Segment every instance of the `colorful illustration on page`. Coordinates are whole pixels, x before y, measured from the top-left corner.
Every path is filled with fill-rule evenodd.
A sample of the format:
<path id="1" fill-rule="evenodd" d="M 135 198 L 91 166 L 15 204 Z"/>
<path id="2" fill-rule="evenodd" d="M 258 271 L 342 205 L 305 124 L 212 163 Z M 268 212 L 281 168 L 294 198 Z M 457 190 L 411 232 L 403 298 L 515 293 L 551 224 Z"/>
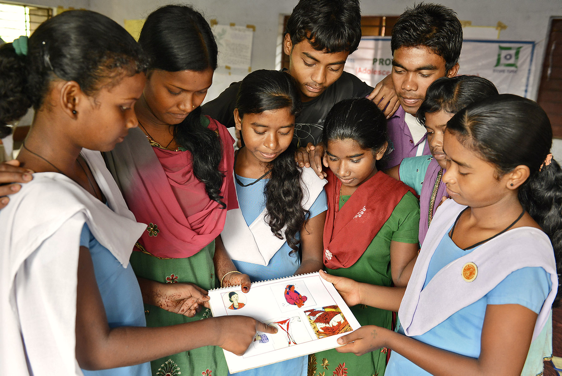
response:
<path id="1" fill-rule="evenodd" d="M 292 305 L 296 305 L 299 309 L 300 308 L 304 305 L 307 300 L 307 296 L 302 295 L 297 291 L 295 290 L 295 286 L 293 285 L 286 285 L 284 295 L 286 302 Z"/>
<path id="2" fill-rule="evenodd" d="M 303 308 L 312 307 L 316 305 L 315 300 L 304 281 L 298 281 L 293 284 L 281 283 L 271 286 L 271 289 L 273 296 L 276 301 L 281 312 L 283 313 L 296 310 Z"/>
<path id="3" fill-rule="evenodd" d="M 227 309 L 235 311 L 244 308 L 247 303 L 245 294 L 240 291 L 233 291 L 222 294 L 223 303 Z"/>
<path id="4" fill-rule="evenodd" d="M 347 321 L 337 304 L 316 309 L 306 310 L 305 313 L 308 318 L 310 324 L 318 339 L 352 331 L 350 324 Z"/>

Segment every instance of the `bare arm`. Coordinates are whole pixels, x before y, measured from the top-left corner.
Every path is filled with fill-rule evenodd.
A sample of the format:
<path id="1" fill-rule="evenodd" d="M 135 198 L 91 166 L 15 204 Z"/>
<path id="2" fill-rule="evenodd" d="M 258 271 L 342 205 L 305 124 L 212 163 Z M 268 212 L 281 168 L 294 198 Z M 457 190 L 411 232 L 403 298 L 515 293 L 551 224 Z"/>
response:
<path id="1" fill-rule="evenodd" d="M 522 306 L 514 304 L 505 305 L 488 305 L 483 326 L 481 342 L 481 353 L 478 359 L 467 357 L 436 348 L 400 334 L 374 326 L 365 326 L 351 334 L 340 338 L 337 342 L 347 345 L 337 349 L 341 352 L 351 352 L 360 355 L 381 347 L 387 347 L 397 352 L 433 375 L 520 375 L 530 346 L 534 326 L 537 316 L 534 312 Z"/>
<path id="2" fill-rule="evenodd" d="M 230 273 L 237 270 L 237 269 L 232 261 L 225 248 L 220 235 L 215 239 L 215 253 L 214 258 L 215 272 L 219 280 L 222 281 L 224 287 L 241 285 L 241 290 L 245 293 L 249 292 L 251 287 L 251 282 L 248 275 L 239 273 Z"/>
<path id="3" fill-rule="evenodd" d="M 305 222 L 304 228 L 300 231 L 302 255 L 302 262 L 295 274 L 302 274 L 315 272 L 324 267 L 322 258 L 323 252 L 323 232 L 326 212 L 323 212 Z"/>
<path id="4" fill-rule="evenodd" d="M 19 192 L 21 185 L 16 183 L 26 183 L 32 180 L 32 172 L 19 166 L 19 161 L 15 160 L 0 164 L 0 209 L 4 208 L 9 202 L 9 195 Z"/>
<path id="5" fill-rule="evenodd" d="M 395 286 L 402 287 L 406 286 L 410 277 L 412 269 L 407 267 L 413 259 L 417 257 L 419 247 L 417 242 L 413 244 L 391 241 L 390 248 L 390 261 L 392 278 Z"/>
<path id="6" fill-rule="evenodd" d="M 216 345 L 240 355 L 244 352 L 251 343 L 257 330 L 275 334 L 276 329 L 244 316 L 233 316 L 207 319 L 190 323 L 158 328 L 130 327 L 109 328 L 103 304 L 95 278 L 92 260 L 88 248 L 80 247 L 77 294 L 76 339 L 76 357 L 81 368 L 89 369 L 103 369 L 134 365 L 177 353 L 208 345 Z M 178 340 L 169 341 L 172 336 Z"/>
<path id="7" fill-rule="evenodd" d="M 329 282 L 333 283 L 335 287 L 349 306 L 354 306 L 358 304 L 362 304 L 386 310 L 397 312 L 405 292 L 406 287 L 387 287 L 357 282 L 351 279 L 332 275 L 323 272 L 319 274 Z"/>

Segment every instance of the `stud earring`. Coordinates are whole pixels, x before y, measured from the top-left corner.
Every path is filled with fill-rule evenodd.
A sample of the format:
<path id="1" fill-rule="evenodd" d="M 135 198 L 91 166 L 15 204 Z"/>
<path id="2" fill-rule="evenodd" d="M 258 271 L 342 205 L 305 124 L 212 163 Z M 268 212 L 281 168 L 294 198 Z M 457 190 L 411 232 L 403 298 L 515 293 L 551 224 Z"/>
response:
<path id="1" fill-rule="evenodd" d="M 75 115 L 78 113 L 76 112 L 78 111 L 74 110 L 71 112 Z"/>
<path id="2" fill-rule="evenodd" d="M 510 183 L 510 186 L 513 187 L 515 185 L 512 183 Z"/>

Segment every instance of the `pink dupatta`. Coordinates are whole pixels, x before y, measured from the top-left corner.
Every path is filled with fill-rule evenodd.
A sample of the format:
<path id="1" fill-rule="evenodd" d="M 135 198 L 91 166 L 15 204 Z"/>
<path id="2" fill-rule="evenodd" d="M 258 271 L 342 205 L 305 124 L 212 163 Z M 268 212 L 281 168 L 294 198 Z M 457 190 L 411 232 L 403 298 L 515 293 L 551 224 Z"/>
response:
<path id="1" fill-rule="evenodd" d="M 147 230 L 143 234 L 139 241 L 148 253 L 160 258 L 184 258 L 192 256 L 214 240 L 221 232 L 224 226 L 227 210 L 238 207 L 233 180 L 233 168 L 234 162 L 233 139 L 223 125 L 210 118 L 209 129 L 216 131 L 222 141 L 223 155 L 219 168 L 225 175 L 221 189 L 222 200 L 227 206 L 226 210 L 221 207 L 219 203 L 210 199 L 206 193 L 204 184 L 199 181 L 193 173 L 191 153 L 187 151 L 179 152 L 165 150 L 150 146 L 143 132 L 138 129 L 132 129 L 126 139 L 111 152 L 106 155 L 106 161 L 110 170 L 119 184 L 129 208 L 135 215 L 137 221 L 148 224 Z"/>

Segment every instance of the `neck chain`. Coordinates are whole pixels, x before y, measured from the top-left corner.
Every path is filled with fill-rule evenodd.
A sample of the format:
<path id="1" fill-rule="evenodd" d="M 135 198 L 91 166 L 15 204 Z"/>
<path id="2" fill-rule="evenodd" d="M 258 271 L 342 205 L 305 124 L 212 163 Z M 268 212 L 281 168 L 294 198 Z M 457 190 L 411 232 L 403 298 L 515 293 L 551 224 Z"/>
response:
<path id="1" fill-rule="evenodd" d="M 161 148 L 169 150 L 168 148 L 170 144 L 174 141 L 175 137 L 172 138 L 169 143 L 165 146 L 163 146 L 152 137 L 145 128 L 139 120 L 138 122 L 139 124 L 151 142 L 152 143 Z"/>
<path id="2" fill-rule="evenodd" d="M 237 183 L 238 184 L 243 187 L 247 187 L 251 186 L 255 184 L 259 181 L 266 177 L 271 171 L 272 170 L 268 170 L 267 172 L 254 181 L 248 184 L 243 184 L 238 178 L 236 174 L 235 175 L 235 179 Z"/>
<path id="3" fill-rule="evenodd" d="M 79 185 L 80 185 L 77 181 L 71 178 L 56 166 L 48 160 L 40 155 L 34 152 L 27 147 L 24 142 L 22 146 L 25 149 L 32 154 L 46 162 L 59 172 L 72 180 Z M 97 192 L 85 169 L 80 162 L 78 158 L 76 161 L 81 168 L 85 174 L 88 181 L 93 191 L 95 196 L 97 197 Z"/>
<path id="4" fill-rule="evenodd" d="M 440 169 L 435 183 L 433 189 L 429 204 L 428 217 L 428 227 L 430 226 L 432 219 L 434 210 L 434 206 L 439 186 L 441 182 L 443 173 L 443 169 Z"/>
<path id="5" fill-rule="evenodd" d="M 488 241 L 489 241 L 506 232 L 512 227 L 522 218 L 525 213 L 525 209 L 524 207 L 521 213 L 518 218 L 503 230 L 492 236 L 477 243 L 463 249 L 464 250 L 468 250 L 476 247 Z M 468 207 L 462 210 L 462 211 L 457 217 L 450 232 L 450 237 L 452 241 L 454 231 L 457 224 L 461 215 L 468 209 Z"/>
<path id="6" fill-rule="evenodd" d="M 264 174 L 254 181 L 248 184 L 243 184 L 238 178 L 237 174 L 235 172 L 234 175 L 235 179 L 238 185 L 242 186 L 243 187 L 247 187 L 251 186 L 255 184 L 267 176 L 271 171 L 271 169 L 267 171 Z M 239 150 L 235 155 L 234 168 L 236 168 L 236 163 Z"/>

